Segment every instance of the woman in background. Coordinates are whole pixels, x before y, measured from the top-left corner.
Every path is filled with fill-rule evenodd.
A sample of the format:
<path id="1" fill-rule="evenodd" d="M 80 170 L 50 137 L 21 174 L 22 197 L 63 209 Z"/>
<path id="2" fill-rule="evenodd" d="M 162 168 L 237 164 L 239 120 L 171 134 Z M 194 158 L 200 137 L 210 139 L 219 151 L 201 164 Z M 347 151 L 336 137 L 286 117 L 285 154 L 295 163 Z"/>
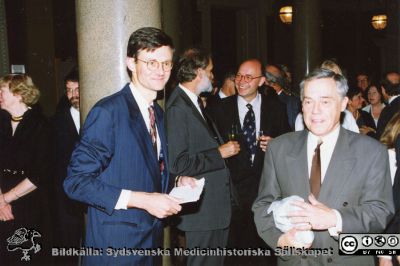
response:
<path id="1" fill-rule="evenodd" d="M 356 87 L 349 87 L 347 94 L 348 99 L 347 110 L 350 111 L 356 122 L 358 127 L 361 134 L 370 135 L 372 138 L 376 132 L 376 126 L 374 122 L 372 117 L 365 111 L 361 110 L 362 104 L 362 92 L 360 88 Z"/>
<path id="2" fill-rule="evenodd" d="M 400 171 L 398 171 L 397 165 L 400 160 L 400 113 L 396 113 L 388 123 L 382 135 L 380 140 L 383 144 L 387 146 L 389 155 L 390 172 L 392 181 L 393 189 L 393 197 L 395 210 L 395 214 L 385 230 L 385 233 L 389 233 L 396 234 L 400 231 L 400 192 L 399 194 L 400 186 Z M 382 266 L 399 265 L 400 260 L 400 256 L 389 258 L 383 257 L 379 257 L 379 265 Z"/>
<path id="3" fill-rule="evenodd" d="M 0 228 L 0 256 L 2 265 L 14 265 L 26 263 L 25 261 L 21 261 L 22 249 L 33 247 L 28 253 L 30 257 L 29 264 L 46 265 L 50 256 L 49 249 L 51 236 L 50 231 L 48 202 L 47 198 L 51 164 L 51 132 L 47 120 L 40 112 L 38 108 L 31 108 L 39 99 L 40 93 L 28 75 L 8 75 L 0 78 L 0 105 L 9 115 L 5 122 L 1 124 L 0 145 Z"/>
<path id="4" fill-rule="evenodd" d="M 389 155 L 390 168 L 390 172 L 392 180 L 392 184 L 393 184 L 396 171 L 397 167 L 396 160 L 396 153 L 399 157 L 400 155 L 400 154 L 398 154 L 400 151 L 396 151 L 396 141 L 398 138 L 400 134 L 400 113 L 396 113 L 387 125 L 381 137 L 380 141 L 387 147 Z"/>
<path id="5" fill-rule="evenodd" d="M 372 85 L 367 88 L 366 92 L 368 97 L 367 99 L 369 103 L 369 104 L 362 109 L 367 112 L 368 112 L 373 119 L 375 123 L 376 127 L 382 110 L 385 106 L 383 102 L 383 97 L 382 90 L 380 86 Z"/>

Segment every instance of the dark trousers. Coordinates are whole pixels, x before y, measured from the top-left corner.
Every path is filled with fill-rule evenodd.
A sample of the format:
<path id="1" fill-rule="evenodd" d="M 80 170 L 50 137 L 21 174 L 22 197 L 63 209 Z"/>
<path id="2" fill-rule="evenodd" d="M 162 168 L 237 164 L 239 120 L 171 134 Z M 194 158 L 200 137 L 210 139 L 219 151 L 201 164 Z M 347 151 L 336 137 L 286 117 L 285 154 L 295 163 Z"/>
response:
<path id="1" fill-rule="evenodd" d="M 216 230 L 208 231 L 189 231 L 185 232 L 186 240 L 186 246 L 188 249 L 203 248 L 226 248 L 228 239 L 229 228 L 225 229 Z M 189 256 L 187 262 L 187 266 L 222 266 L 224 263 L 224 256 Z"/>
<path id="2" fill-rule="evenodd" d="M 250 207 L 246 208 L 240 208 L 234 205 L 232 209 L 232 215 L 230 228 L 228 242 L 228 248 L 238 248 L 242 250 L 246 250 L 249 248 L 255 249 L 260 248 L 264 250 L 269 248 L 263 240 L 258 235 L 254 221 L 253 214 Z M 276 259 L 272 250 L 270 252 L 271 256 L 235 256 L 227 257 L 225 261 L 225 265 L 229 266 L 240 265 L 249 265 L 253 266 L 258 265 L 262 266 L 267 265 L 271 266 L 276 265 Z"/>

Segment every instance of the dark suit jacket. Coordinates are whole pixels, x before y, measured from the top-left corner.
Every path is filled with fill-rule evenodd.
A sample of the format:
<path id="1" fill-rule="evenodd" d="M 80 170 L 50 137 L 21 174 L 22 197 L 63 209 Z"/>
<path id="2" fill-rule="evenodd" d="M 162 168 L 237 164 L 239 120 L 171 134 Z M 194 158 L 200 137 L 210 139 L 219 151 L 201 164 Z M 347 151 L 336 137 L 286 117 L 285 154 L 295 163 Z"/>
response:
<path id="1" fill-rule="evenodd" d="M 379 139 L 384 131 L 386 126 L 390 120 L 394 115 L 396 113 L 400 111 L 400 96 L 399 96 L 391 102 L 392 103 L 386 105 L 382 111 L 378 121 L 377 130 L 377 138 L 379 141 Z"/>
<path id="2" fill-rule="evenodd" d="M 295 129 L 295 121 L 299 112 L 301 111 L 301 104 L 300 99 L 299 99 L 293 95 L 289 95 L 282 91 L 278 96 L 278 97 L 286 106 L 287 115 L 288 119 L 288 122 L 291 129 L 293 132 Z"/>
<path id="3" fill-rule="evenodd" d="M 105 248 L 109 247 L 120 248 L 124 247 L 135 248 L 154 248 L 162 245 L 162 234 L 161 221 L 144 210 L 135 208 L 124 210 L 114 210 L 122 189 L 127 189 L 132 191 L 155 192 L 165 193 L 167 189 L 168 177 L 168 168 L 161 174 L 158 160 L 155 155 L 151 142 L 151 138 L 137 104 L 127 83 L 122 90 L 99 101 L 90 112 L 83 127 L 81 139 L 78 145 L 74 150 L 68 170 L 68 176 L 64 182 L 65 191 L 72 198 L 89 204 L 85 246 L 104 248 L 103 256 L 97 256 L 85 257 L 84 263 L 90 265 L 150 265 L 154 263 L 152 257 L 138 256 L 129 256 L 113 258 L 106 255 Z M 155 103 L 156 122 L 162 150 L 167 153 L 166 139 L 164 134 L 163 113 L 160 107 Z M 167 157 L 164 165 L 168 165 Z"/>
<path id="4" fill-rule="evenodd" d="M 182 230 L 187 231 L 197 231 L 223 229 L 229 227 L 231 212 L 231 204 L 229 172 L 222 157 L 218 149 L 219 145 L 222 141 L 218 133 L 210 127 L 183 90 L 178 85 L 172 93 L 167 103 L 166 114 L 166 125 L 168 138 L 170 165 L 170 170 L 173 175 L 184 175 L 193 176 L 199 179 L 205 177 L 205 185 L 203 193 L 200 200 L 192 204 L 185 204 L 177 226 Z"/>
<path id="5" fill-rule="evenodd" d="M 337 210 L 342 216 L 342 233 L 375 233 L 382 232 L 394 212 L 387 149 L 374 139 L 341 128 L 321 189 L 318 200 L 329 207 Z M 307 130 L 289 133 L 275 139 L 270 143 L 265 156 L 264 166 L 260 184 L 259 194 L 253 206 L 254 216 L 259 234 L 270 247 L 275 248 L 279 238 L 283 233 L 275 227 L 273 215 L 266 212 L 272 202 L 293 195 L 297 195 L 307 200 L 310 193 L 310 188 L 307 161 Z M 312 248 L 333 248 L 333 256 L 308 257 L 304 259 L 299 256 L 280 257 L 278 265 L 330 265 L 329 260 L 336 265 L 374 265 L 374 258 L 370 256 L 338 256 L 338 241 L 329 235 L 328 230 L 314 231 L 315 237 Z"/>
<path id="6" fill-rule="evenodd" d="M 241 149 L 238 155 L 228 158 L 227 161 L 234 187 L 239 197 L 239 203 L 242 208 L 250 209 L 252 204 L 256 197 L 264 159 L 264 153 L 258 145 L 254 161 L 252 166 L 249 160 L 250 152 L 243 134 L 238 134 L 238 140 Z M 262 95 L 260 125 L 260 130 L 263 130 L 264 135 L 270 136 L 274 138 L 282 134 L 290 131 L 286 115 L 286 106 L 276 98 Z M 239 130 L 241 127 L 239 116 L 237 100 L 239 96 L 235 95 L 223 99 L 219 105 L 211 109 L 207 109 L 214 121 L 225 142 L 228 142 L 228 134 L 234 124 Z"/>
<path id="7" fill-rule="evenodd" d="M 68 197 L 64 191 L 63 186 L 63 182 L 67 175 L 67 169 L 73 150 L 79 139 L 79 135 L 71 115 L 70 108 L 71 107 L 67 106 L 57 111 L 53 118 L 55 147 L 55 158 L 56 162 L 55 167 L 54 190 L 55 220 L 54 218 L 55 230 L 55 240 L 56 246 L 78 246 L 83 232 L 83 213 L 85 209 L 85 205 Z"/>

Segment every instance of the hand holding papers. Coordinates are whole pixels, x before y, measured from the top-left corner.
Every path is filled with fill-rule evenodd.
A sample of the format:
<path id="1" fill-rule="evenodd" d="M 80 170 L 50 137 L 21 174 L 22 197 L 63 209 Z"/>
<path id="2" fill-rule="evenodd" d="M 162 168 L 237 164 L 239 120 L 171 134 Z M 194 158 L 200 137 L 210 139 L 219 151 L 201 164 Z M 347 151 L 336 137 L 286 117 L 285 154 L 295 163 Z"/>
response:
<path id="1" fill-rule="evenodd" d="M 295 211 L 300 209 L 299 207 L 292 205 L 292 201 L 296 200 L 299 201 L 305 201 L 300 196 L 294 195 L 278 201 L 274 201 L 270 206 L 267 211 L 267 213 L 273 212 L 274 222 L 275 220 L 275 226 L 284 233 L 295 227 L 291 222 L 288 216 L 287 216 L 289 212 Z M 313 242 L 314 238 L 314 233 L 311 231 L 297 231 L 295 237 L 296 241 L 303 244 L 309 244 Z"/>
<path id="2" fill-rule="evenodd" d="M 195 202 L 195 201 L 199 200 L 201 194 L 203 190 L 204 186 L 205 178 L 200 178 L 202 179 L 196 180 L 196 186 L 192 188 L 191 186 L 187 185 L 179 187 L 174 187 L 170 193 L 169 195 L 177 198 L 181 200 L 181 203 Z"/>

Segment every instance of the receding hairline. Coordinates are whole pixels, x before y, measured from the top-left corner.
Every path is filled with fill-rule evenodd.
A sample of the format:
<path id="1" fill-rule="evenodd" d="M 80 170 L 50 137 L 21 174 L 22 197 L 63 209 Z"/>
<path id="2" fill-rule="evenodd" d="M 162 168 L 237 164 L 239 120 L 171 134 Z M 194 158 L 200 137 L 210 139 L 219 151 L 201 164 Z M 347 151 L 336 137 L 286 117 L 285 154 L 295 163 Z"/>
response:
<path id="1" fill-rule="evenodd" d="M 259 76 L 260 75 L 264 74 L 263 73 L 262 64 L 260 60 L 256 59 L 250 59 L 243 61 L 240 65 L 238 69 L 238 72 L 242 66 L 246 64 L 254 64 L 256 65 L 255 68 L 260 70 Z"/>

